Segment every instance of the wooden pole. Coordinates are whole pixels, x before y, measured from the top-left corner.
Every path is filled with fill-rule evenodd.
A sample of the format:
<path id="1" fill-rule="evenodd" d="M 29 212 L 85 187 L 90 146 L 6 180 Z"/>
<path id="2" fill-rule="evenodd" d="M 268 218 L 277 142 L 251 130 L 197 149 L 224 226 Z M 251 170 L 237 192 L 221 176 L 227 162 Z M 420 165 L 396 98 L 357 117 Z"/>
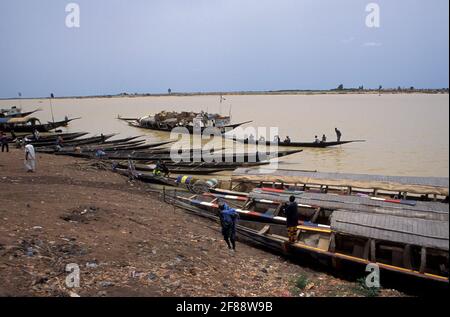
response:
<path id="1" fill-rule="evenodd" d="M 370 259 L 372 262 L 376 262 L 376 241 L 373 239 L 371 239 L 370 242 L 371 246 L 370 247 Z"/>
<path id="2" fill-rule="evenodd" d="M 53 110 L 52 99 L 52 95 L 50 98 L 50 104 L 52 119 L 53 123 L 55 123 L 54 115 Z"/>
<path id="3" fill-rule="evenodd" d="M 427 264 L 427 251 L 425 247 L 422 247 L 421 252 L 421 259 L 420 270 L 419 270 L 421 274 L 425 273 L 425 271 Z"/>
<path id="4" fill-rule="evenodd" d="M 408 269 L 412 269 L 411 256 L 411 245 L 405 245 L 403 257 L 403 263 L 404 267 Z"/>

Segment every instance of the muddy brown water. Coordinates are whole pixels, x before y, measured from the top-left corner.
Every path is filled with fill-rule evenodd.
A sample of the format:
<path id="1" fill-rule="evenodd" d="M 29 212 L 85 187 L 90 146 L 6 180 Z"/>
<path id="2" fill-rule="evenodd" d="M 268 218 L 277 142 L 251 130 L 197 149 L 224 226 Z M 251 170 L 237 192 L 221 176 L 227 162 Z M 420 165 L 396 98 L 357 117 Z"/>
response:
<path id="1" fill-rule="evenodd" d="M 313 141 L 315 135 L 327 134 L 328 140 L 335 140 L 334 128 L 338 127 L 343 132 L 343 139 L 365 139 L 366 143 L 358 143 L 327 149 L 306 149 L 301 153 L 283 159 L 280 168 L 340 172 L 393 175 L 449 177 L 449 94 L 437 95 L 415 94 L 371 95 L 367 94 L 347 95 L 328 94 L 330 95 L 235 95 L 225 96 L 226 100 L 221 104 L 219 96 L 182 96 L 58 99 L 53 99 L 54 119 L 59 120 L 66 115 L 83 118 L 70 124 L 68 131 L 87 131 L 95 134 L 102 133 L 120 133 L 120 137 L 143 135 L 150 141 L 158 141 L 168 139 L 171 134 L 133 128 L 116 119 L 118 115 L 129 117 L 138 117 L 164 110 L 220 112 L 227 115 L 231 110 L 233 122 L 254 121 L 245 127 L 277 127 L 281 137 L 290 136 L 293 141 Z M 27 111 L 38 107 L 43 109 L 35 115 L 43 121 L 51 121 L 50 103 L 48 99 L 0 100 L 0 107 L 21 106 Z"/>

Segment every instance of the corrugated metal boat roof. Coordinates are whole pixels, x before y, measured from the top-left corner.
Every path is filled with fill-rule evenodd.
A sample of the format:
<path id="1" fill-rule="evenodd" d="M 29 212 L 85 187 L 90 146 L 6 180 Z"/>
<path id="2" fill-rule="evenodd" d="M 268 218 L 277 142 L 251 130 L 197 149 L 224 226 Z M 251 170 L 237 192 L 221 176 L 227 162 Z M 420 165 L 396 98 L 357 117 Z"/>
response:
<path id="1" fill-rule="evenodd" d="M 427 220 L 412 218 L 408 218 L 386 215 L 363 213 L 344 210 L 337 210 L 332 214 L 331 221 L 331 227 L 333 231 L 376 239 L 439 249 L 449 251 L 449 222 Z"/>
<path id="2" fill-rule="evenodd" d="M 421 194 L 433 194 L 449 196 L 449 178 L 433 177 L 418 177 L 396 176 L 371 175 L 365 174 L 335 173 L 312 172 L 289 170 L 278 170 L 240 168 L 235 170 L 232 176 L 232 181 L 236 182 L 243 181 L 250 181 L 259 182 L 263 181 L 270 182 L 276 182 L 323 185 L 352 187 L 356 188 L 375 189 L 399 192 L 405 192 Z"/>
<path id="3" fill-rule="evenodd" d="M 319 206 L 323 208 L 335 210 L 342 209 L 351 210 L 361 212 L 376 213 L 397 215 L 403 217 L 448 221 L 449 219 L 449 205 L 437 202 L 423 202 L 417 201 L 415 206 L 406 205 L 387 202 L 382 201 L 372 200 L 368 197 L 364 197 L 343 195 L 323 194 L 306 192 L 302 192 L 294 195 L 297 199 L 298 203 L 309 205 Z M 266 192 L 262 192 L 256 189 L 250 193 L 249 198 L 256 198 L 280 201 L 288 201 L 290 194 L 288 193 L 282 194 Z"/>

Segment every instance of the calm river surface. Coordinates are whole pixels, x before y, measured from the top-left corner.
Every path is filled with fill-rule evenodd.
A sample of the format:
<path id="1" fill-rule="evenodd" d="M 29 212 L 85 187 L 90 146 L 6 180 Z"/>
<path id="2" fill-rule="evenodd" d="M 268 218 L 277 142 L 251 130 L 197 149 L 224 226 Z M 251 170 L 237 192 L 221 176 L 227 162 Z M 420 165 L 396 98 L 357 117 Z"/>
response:
<path id="1" fill-rule="evenodd" d="M 448 177 L 449 171 L 449 96 L 417 94 L 406 95 L 235 95 L 225 96 L 226 100 L 221 105 L 218 96 L 191 96 L 135 97 L 78 99 L 53 99 L 55 119 L 60 121 L 65 115 L 83 118 L 70 124 L 69 131 L 85 131 L 93 133 L 120 133 L 121 137 L 144 134 L 152 141 L 169 138 L 169 134 L 133 128 L 116 119 L 119 114 L 125 117 L 138 117 L 165 110 L 222 112 L 228 114 L 231 106 L 233 122 L 253 120 L 252 127 L 278 127 L 281 138 L 289 135 L 293 141 L 313 141 L 315 135 L 321 136 L 325 133 L 330 141 L 335 139 L 334 127 L 339 127 L 343 134 L 343 139 L 363 139 L 368 142 L 351 144 L 340 147 L 327 149 L 307 149 L 303 152 L 284 159 L 280 168 L 393 175 L 428 176 Z M 0 107 L 4 107 L 21 104 L 26 111 L 39 107 L 44 110 L 35 115 L 43 121 L 51 121 L 50 105 L 49 100 L 0 100 Z"/>

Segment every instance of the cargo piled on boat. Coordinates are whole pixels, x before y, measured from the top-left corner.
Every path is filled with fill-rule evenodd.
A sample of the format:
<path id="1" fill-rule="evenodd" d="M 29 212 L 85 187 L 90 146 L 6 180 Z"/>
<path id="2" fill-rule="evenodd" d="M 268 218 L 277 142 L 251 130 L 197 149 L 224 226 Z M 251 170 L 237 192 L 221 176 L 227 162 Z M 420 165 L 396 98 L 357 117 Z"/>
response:
<path id="1" fill-rule="evenodd" d="M 131 126 L 146 129 L 171 132 L 174 128 L 185 128 L 187 132 L 191 134 L 198 133 L 202 133 L 207 128 L 217 128 L 222 134 L 252 121 L 250 121 L 234 124 L 231 123 L 231 116 L 223 116 L 219 114 L 211 114 L 203 111 L 199 113 L 193 112 L 171 112 L 163 111 L 153 115 L 146 116 L 139 118 L 124 118 L 119 116 L 117 119 L 128 122 Z"/>

